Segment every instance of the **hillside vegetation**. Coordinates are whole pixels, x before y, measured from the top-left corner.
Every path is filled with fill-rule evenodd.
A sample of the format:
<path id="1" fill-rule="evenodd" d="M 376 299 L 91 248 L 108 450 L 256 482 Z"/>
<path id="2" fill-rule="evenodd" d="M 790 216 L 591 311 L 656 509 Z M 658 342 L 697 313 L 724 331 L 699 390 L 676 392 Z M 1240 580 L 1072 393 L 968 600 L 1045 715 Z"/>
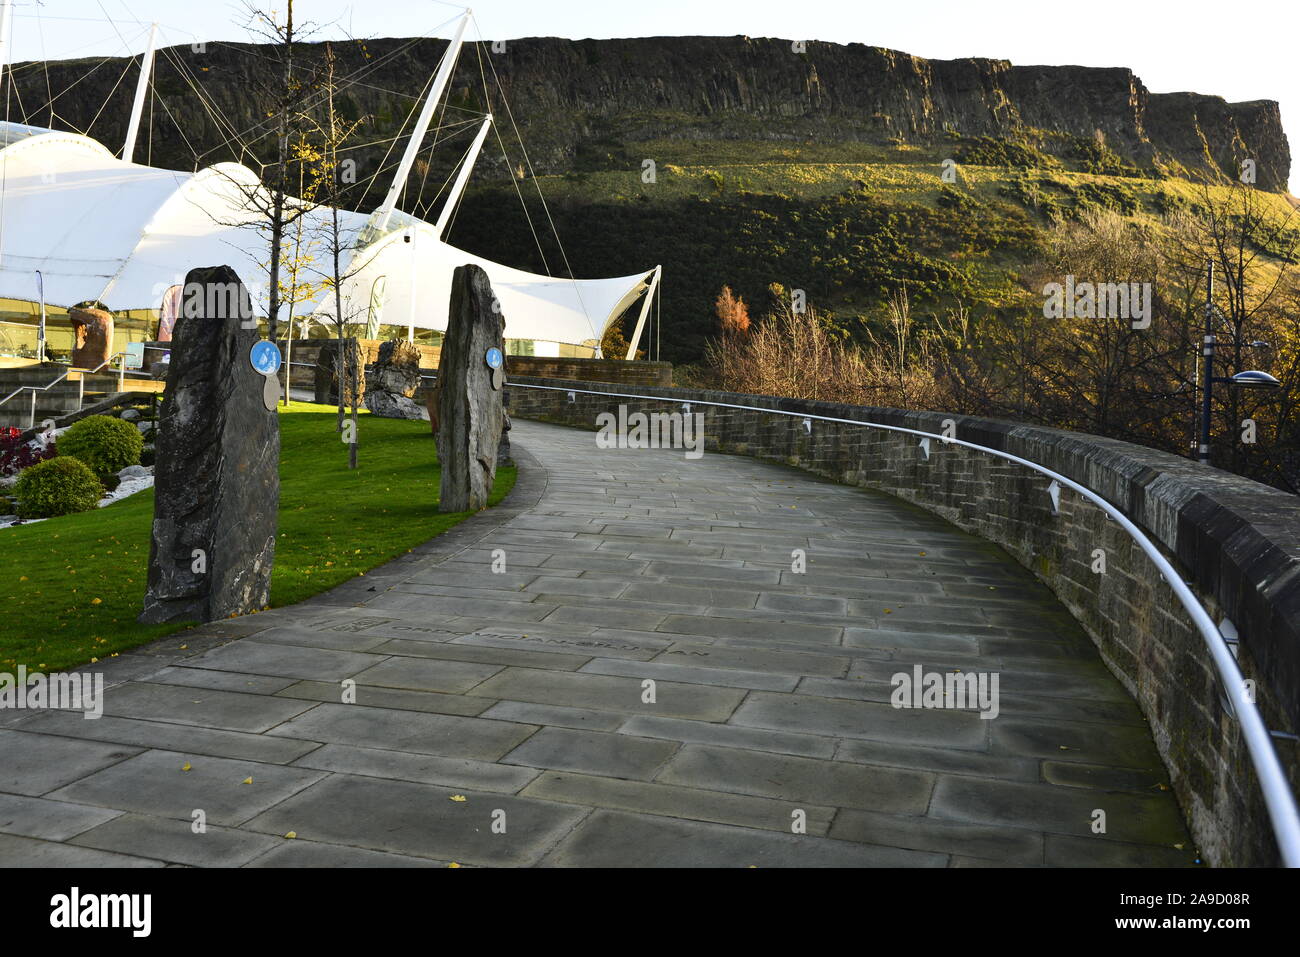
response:
<path id="1" fill-rule="evenodd" d="M 1016 141 L 954 137 L 945 148 L 765 142 L 657 140 L 612 146 L 607 154 L 584 156 L 586 169 L 520 184 L 529 212 L 526 217 L 513 186 L 494 186 L 471 191 L 458 214 L 449 239 L 464 248 L 527 268 L 564 275 L 563 260 L 536 192 L 545 196 L 569 261 L 579 276 L 623 275 L 663 263 L 662 357 L 676 363 L 697 363 L 718 327 L 712 304 L 726 283 L 749 303 L 763 303 L 771 283 L 804 290 L 838 334 L 866 342 L 866 330 L 885 319 L 888 296 L 905 287 L 916 316 L 938 315 L 960 303 L 978 316 L 1042 303 L 1023 283 L 1024 271 L 1042 255 L 1045 231 L 1055 223 L 1107 209 L 1157 231 L 1169 214 L 1203 208 L 1207 187 L 1159 169 L 1139 170 L 1090 140 L 1058 143 L 1059 156 Z M 1261 202 L 1280 217 L 1291 210 L 1286 195 L 1260 192 Z M 1295 242 L 1283 234 L 1270 254 L 1290 260 Z M 1215 184 L 1207 195 L 1221 201 L 1232 188 Z M 644 182 L 643 161 L 655 161 L 653 182 Z M 540 253 L 527 219 L 531 218 L 542 248 Z"/>

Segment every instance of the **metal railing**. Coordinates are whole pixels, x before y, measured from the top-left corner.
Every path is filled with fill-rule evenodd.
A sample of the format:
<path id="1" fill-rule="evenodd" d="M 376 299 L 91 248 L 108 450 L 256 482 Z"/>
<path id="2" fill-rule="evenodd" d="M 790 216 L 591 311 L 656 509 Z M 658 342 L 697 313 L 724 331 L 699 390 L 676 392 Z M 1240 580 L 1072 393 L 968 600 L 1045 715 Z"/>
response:
<path id="1" fill-rule="evenodd" d="M 580 394 L 681 404 L 687 414 L 693 406 L 724 408 L 802 419 L 810 434 L 812 423 L 816 421 L 878 429 L 920 437 L 919 446 L 928 460 L 933 439 L 944 445 L 957 445 L 989 454 L 1030 469 L 1053 480 L 1044 491 L 1051 497 L 1055 514 L 1061 487 L 1071 489 L 1096 505 L 1128 533 L 1157 568 L 1200 633 L 1213 662 L 1227 702 L 1227 714 L 1239 722 L 1258 779 L 1281 854 L 1286 867 L 1300 867 L 1300 812 L 1272 742 L 1272 737 L 1293 737 L 1282 732 L 1271 732 L 1264 723 L 1229 645 L 1236 643 L 1235 629 L 1226 637 L 1179 574 L 1151 540 L 1121 510 L 1096 493 L 1068 477 L 1016 455 L 957 438 L 894 425 L 720 402 L 526 384 L 511 382 L 508 387 L 565 392 L 571 403 Z"/>
<path id="2" fill-rule="evenodd" d="M 47 391 L 66 379 L 73 372 L 79 372 L 78 412 L 84 406 L 85 377 L 99 372 L 107 366 L 111 365 L 114 359 L 119 359 L 118 370 L 118 393 L 125 392 L 126 352 L 120 352 L 112 355 L 98 366 L 93 369 L 78 369 L 70 367 L 55 379 L 43 386 L 24 385 L 0 399 L 0 407 L 23 392 L 31 392 L 30 415 L 28 429 L 35 428 L 37 393 Z"/>

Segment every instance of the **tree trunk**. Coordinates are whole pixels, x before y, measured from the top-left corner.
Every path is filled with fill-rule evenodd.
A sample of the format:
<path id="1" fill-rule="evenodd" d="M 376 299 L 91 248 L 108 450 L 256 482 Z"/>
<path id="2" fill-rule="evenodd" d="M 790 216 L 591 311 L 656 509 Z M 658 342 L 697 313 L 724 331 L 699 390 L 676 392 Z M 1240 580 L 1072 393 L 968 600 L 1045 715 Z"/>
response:
<path id="1" fill-rule="evenodd" d="M 360 368 L 361 354 L 359 348 L 354 357 L 352 376 L 352 420 L 353 424 L 352 433 L 352 441 L 349 446 L 349 468 L 354 469 L 358 468 L 359 422 L 358 405 L 361 391 L 360 378 Z"/>

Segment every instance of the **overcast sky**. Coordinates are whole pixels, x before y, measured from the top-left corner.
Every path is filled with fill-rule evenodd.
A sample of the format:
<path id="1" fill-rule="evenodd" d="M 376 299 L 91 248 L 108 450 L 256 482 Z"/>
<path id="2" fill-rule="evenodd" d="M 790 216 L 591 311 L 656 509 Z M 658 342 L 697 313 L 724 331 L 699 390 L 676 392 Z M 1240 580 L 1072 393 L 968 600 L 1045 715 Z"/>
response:
<path id="1" fill-rule="evenodd" d="M 1237 100 L 1278 99 L 1293 145 L 1292 193 L 1300 194 L 1300 72 L 1297 68 L 1300 0 L 1248 0 L 1228 4 L 1163 0 L 800 0 L 621 0 L 609 4 L 584 0 L 485 0 L 477 5 L 469 39 L 505 39 L 534 36 L 585 38 L 679 35 L 745 35 L 872 44 L 936 59 L 975 56 L 1006 59 L 1019 64 L 1071 64 L 1132 67 L 1152 92 L 1193 91 Z M 11 61 L 138 53 L 144 46 L 149 21 L 159 20 L 166 44 L 202 39 L 246 39 L 243 0 L 15 0 Z M 451 34 L 442 24 L 463 8 L 437 0 L 297 0 L 297 17 L 325 25 L 321 37 L 349 35 L 364 37 Z"/>

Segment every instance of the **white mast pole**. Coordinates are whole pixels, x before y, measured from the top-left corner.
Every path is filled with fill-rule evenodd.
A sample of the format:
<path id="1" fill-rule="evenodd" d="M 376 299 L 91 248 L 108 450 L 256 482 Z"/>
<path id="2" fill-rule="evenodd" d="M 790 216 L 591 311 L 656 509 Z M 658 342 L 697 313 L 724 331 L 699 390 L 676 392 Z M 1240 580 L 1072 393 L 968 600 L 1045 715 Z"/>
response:
<path id="1" fill-rule="evenodd" d="M 125 142 L 121 158 L 128 163 L 133 162 L 137 136 L 142 114 L 145 97 L 152 71 L 158 25 L 155 21 L 151 26 L 147 49 L 142 60 Z"/>
<path id="2" fill-rule="evenodd" d="M 652 280 L 646 294 L 635 330 L 625 360 L 629 361 L 634 359 L 644 329 L 650 306 L 658 287 L 662 271 L 662 265 L 656 267 Z"/>
<path id="3" fill-rule="evenodd" d="M 493 117 L 490 113 L 485 119 L 481 128 L 464 160 L 434 227 L 435 234 L 441 239 L 460 199 L 493 121 Z"/>
<path id="4" fill-rule="evenodd" d="M 12 5 L 11 0 L 0 0 L 0 95 L 4 94 L 4 84 L 5 76 L 8 71 L 10 55 L 9 44 L 11 29 Z M 3 225 L 4 217 L 0 214 L 0 261 L 3 261 Z M 7 122 L 9 117 L 8 106 L 8 97 L 4 97 L 4 112 L 0 116 Z M 3 212 L 4 197 L 3 180 L 0 178 L 0 212 Z M 42 360 L 43 358 L 43 342 L 42 344 Z"/>
<path id="5" fill-rule="evenodd" d="M 408 320 L 408 341 L 413 343 L 415 326 L 416 310 L 416 282 L 418 263 L 416 242 L 418 234 L 417 227 L 414 223 L 411 227 L 410 243 L 411 251 L 411 260 L 408 297 L 409 301 Z"/>
<path id="6" fill-rule="evenodd" d="M 467 9 L 445 54 L 433 81 L 432 86 L 386 198 L 376 214 L 375 223 L 376 231 L 381 234 L 385 231 L 397 201 L 423 142 L 435 110 L 450 79 L 472 11 Z"/>
<path id="7" fill-rule="evenodd" d="M 0 86 L 2 86 L 4 73 L 8 70 L 10 53 L 9 44 L 11 30 L 12 8 L 12 0 L 0 0 Z"/>

